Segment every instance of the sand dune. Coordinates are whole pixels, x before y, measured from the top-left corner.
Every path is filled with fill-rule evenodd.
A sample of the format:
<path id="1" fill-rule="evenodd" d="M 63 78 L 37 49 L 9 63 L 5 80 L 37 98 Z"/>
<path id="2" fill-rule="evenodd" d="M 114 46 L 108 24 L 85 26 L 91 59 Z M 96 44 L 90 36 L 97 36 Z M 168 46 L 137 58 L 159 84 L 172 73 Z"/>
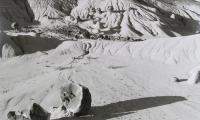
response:
<path id="1" fill-rule="evenodd" d="M 5 114 L 10 110 L 17 110 L 28 109 L 30 105 L 34 102 L 38 103 L 48 110 L 52 107 L 58 106 L 61 102 L 59 96 L 59 88 L 65 81 L 72 80 L 88 87 L 91 92 L 93 101 L 92 106 L 93 106 L 89 116 L 76 119 L 119 119 L 127 119 L 131 118 L 138 119 L 153 119 L 151 120 L 169 118 L 173 120 L 180 119 L 187 120 L 192 117 L 193 120 L 198 120 L 200 117 L 198 114 L 200 109 L 198 106 L 198 101 L 199 97 L 197 92 L 198 86 L 192 87 L 186 83 L 180 84 L 175 83 L 172 79 L 174 77 L 187 78 L 188 71 L 199 62 L 199 57 L 198 55 L 200 51 L 198 45 L 198 35 L 191 36 L 180 38 L 161 38 L 153 40 L 148 40 L 141 42 L 123 42 L 101 41 L 89 41 L 85 40 L 78 42 L 73 42 L 67 41 L 63 43 L 55 49 L 44 53 L 40 52 L 12 58 L 5 61 L 1 60 L 0 64 L 1 88 L 0 101 L 1 115 L 5 117 Z M 82 58 L 72 59 L 83 54 L 84 50 L 82 46 L 83 42 L 90 42 L 92 45 L 89 55 L 83 56 Z M 191 108 L 194 104 L 196 108 Z"/>

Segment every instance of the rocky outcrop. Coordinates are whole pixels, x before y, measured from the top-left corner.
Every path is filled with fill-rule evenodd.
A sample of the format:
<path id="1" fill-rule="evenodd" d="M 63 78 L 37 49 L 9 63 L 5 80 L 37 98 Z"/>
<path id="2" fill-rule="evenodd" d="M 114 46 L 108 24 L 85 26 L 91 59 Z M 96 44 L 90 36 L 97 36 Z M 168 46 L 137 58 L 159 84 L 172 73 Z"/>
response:
<path id="1" fill-rule="evenodd" d="M 32 22 L 34 17 L 34 16 L 30 7 L 27 1 L 28 0 L 1 0 L 0 3 L 0 30 L 10 29 L 10 26 L 12 22 L 16 22 L 23 26 L 24 25 L 26 25 Z"/>
<path id="2" fill-rule="evenodd" d="M 35 17 L 35 19 L 40 21 L 44 17 L 51 18 L 49 19 L 54 19 L 58 18 L 62 16 L 68 15 L 70 14 L 72 9 L 77 5 L 77 0 L 28 0 L 29 3 L 34 13 Z"/>
<path id="3" fill-rule="evenodd" d="M 200 13 L 199 15 L 200 7 L 200 3 L 199 1 L 191 0 L 172 0 L 174 1 L 170 0 L 140 0 L 147 4 L 152 5 L 156 7 L 161 10 L 173 13 L 175 14 L 186 18 L 195 20 L 200 21 Z"/>
<path id="4" fill-rule="evenodd" d="M 9 58 L 14 57 L 18 55 L 21 55 L 22 53 L 22 52 L 19 47 L 15 46 L 17 45 L 13 46 L 7 43 L 5 43 L 2 48 L 2 58 Z"/>
<path id="5" fill-rule="evenodd" d="M 0 33 L 0 57 L 4 58 L 8 58 L 20 55 L 24 54 L 23 53 L 20 47 L 16 44 L 14 43 L 16 42 L 12 41 L 10 37 L 3 33 Z"/>
<path id="6" fill-rule="evenodd" d="M 56 19 L 70 14 L 72 9 L 77 5 L 77 0 L 1 0 L 0 3 L 0 30 L 5 29 L 9 29 L 12 22 L 16 22 L 23 26 L 28 24 L 31 23 L 31 25 L 34 21 L 34 20 L 38 21 L 42 21 L 44 19 L 42 18 L 52 19 Z"/>
<path id="7" fill-rule="evenodd" d="M 135 0 L 80 0 L 77 7 L 72 10 L 71 15 L 75 18 L 88 19 L 88 15 L 90 14 L 90 8 L 100 8 L 103 13 L 102 15 L 106 14 L 108 6 L 113 6 L 113 15 L 109 15 L 105 20 L 103 16 L 99 24 L 104 24 L 104 26 L 114 26 L 114 32 L 108 28 L 103 28 L 97 31 L 102 31 L 106 34 L 113 34 L 118 33 L 124 37 L 147 37 L 152 36 L 163 37 L 169 36 L 173 37 L 176 36 L 189 35 L 193 34 L 197 32 L 199 28 L 199 24 L 196 20 L 200 18 L 198 11 L 200 9 L 200 5 L 193 2 L 187 4 L 187 2 L 171 1 L 168 2 L 163 0 L 152 0 L 148 1 L 144 0 L 143 1 Z M 119 17 L 115 16 L 120 13 Z M 90 28 L 87 24 L 86 28 Z M 174 17 L 172 18 L 172 14 Z M 93 28 L 92 24 L 91 28 Z M 189 6 L 195 6 L 194 7 Z"/>

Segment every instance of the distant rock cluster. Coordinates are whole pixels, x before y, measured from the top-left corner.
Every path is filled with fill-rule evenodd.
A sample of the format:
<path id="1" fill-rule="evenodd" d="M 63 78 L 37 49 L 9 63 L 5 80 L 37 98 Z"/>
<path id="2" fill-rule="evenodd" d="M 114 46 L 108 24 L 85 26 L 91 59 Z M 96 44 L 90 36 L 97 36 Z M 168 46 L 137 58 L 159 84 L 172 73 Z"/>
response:
<path id="1" fill-rule="evenodd" d="M 105 40 L 122 41 L 144 41 L 145 39 L 133 37 L 123 37 L 118 34 L 114 35 L 110 34 L 112 35 L 104 34 L 95 34 L 91 33 L 84 29 L 83 29 L 76 25 L 68 25 L 70 26 L 65 26 L 52 29 L 50 29 L 48 30 L 54 33 L 58 33 L 63 34 L 69 38 L 72 38 L 76 40 L 81 39 L 86 39 L 99 40 L 97 39 L 101 40 Z"/>

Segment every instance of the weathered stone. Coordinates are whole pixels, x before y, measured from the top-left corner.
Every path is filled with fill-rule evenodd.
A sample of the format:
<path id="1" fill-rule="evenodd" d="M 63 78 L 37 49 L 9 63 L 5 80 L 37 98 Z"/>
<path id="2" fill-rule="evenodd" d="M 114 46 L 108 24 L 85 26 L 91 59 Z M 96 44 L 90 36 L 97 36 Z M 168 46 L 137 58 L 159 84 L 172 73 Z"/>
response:
<path id="1" fill-rule="evenodd" d="M 17 30 L 19 29 L 19 24 L 17 22 L 13 22 L 11 25 L 11 28 Z"/>
<path id="2" fill-rule="evenodd" d="M 42 19 L 42 18 L 46 17 L 50 19 L 60 18 L 58 17 L 68 15 L 70 14 L 72 9 L 76 6 L 77 6 L 77 0 L 28 0 L 28 2 L 34 13 L 35 17 L 35 19 L 41 21 Z"/>
<path id="3" fill-rule="evenodd" d="M 13 111 L 9 111 L 11 112 L 8 112 L 7 116 L 8 120 L 30 120 L 30 119 L 22 115 L 24 114 Z"/>
<path id="4" fill-rule="evenodd" d="M 31 9 L 28 3 L 27 4 L 27 0 L 1 0 L 0 3 L 0 30 L 10 29 L 11 25 L 12 22 L 14 21 L 18 23 L 23 26 L 25 26 L 29 24 L 30 23 L 32 23 L 32 20 L 34 15 L 32 14 L 31 13 Z"/>
<path id="5" fill-rule="evenodd" d="M 198 66 L 196 67 L 190 71 L 189 76 L 190 74 L 188 81 L 189 84 L 198 84 L 200 81 L 200 66 Z"/>
<path id="6" fill-rule="evenodd" d="M 7 115 L 8 120 L 15 120 L 16 118 L 16 116 L 15 111 L 10 111 Z"/>
<path id="7" fill-rule="evenodd" d="M 72 113 L 73 113 L 74 116 L 79 116 L 88 114 L 89 111 L 91 107 L 91 101 L 92 103 L 91 95 L 89 89 L 81 85 L 73 83 L 69 83 L 71 84 L 67 84 L 62 87 L 61 88 L 60 94 L 62 102 L 63 102 L 63 106 L 65 106 L 67 110 L 68 111 Z"/>
<path id="8" fill-rule="evenodd" d="M 38 104 L 34 103 L 31 108 L 30 112 L 30 116 L 31 120 L 50 120 L 50 113 L 49 113 L 45 110 Z"/>

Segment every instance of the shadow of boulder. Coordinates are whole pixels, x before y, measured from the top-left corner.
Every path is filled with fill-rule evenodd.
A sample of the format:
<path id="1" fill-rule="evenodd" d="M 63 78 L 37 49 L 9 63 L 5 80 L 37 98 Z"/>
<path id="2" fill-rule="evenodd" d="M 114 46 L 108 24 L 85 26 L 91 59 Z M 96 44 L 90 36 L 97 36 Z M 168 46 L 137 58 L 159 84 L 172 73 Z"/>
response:
<path id="1" fill-rule="evenodd" d="M 122 101 L 115 103 L 108 104 L 103 106 L 97 106 L 93 107 L 90 114 L 89 115 L 75 118 L 66 118 L 56 119 L 59 120 L 86 120 L 90 119 L 95 120 L 105 120 L 113 118 L 119 117 L 137 112 L 137 111 L 142 110 L 148 109 L 152 108 L 166 105 L 178 102 L 185 101 L 186 99 L 186 98 L 179 96 L 159 96 L 157 97 L 149 97 L 136 99 L 130 100 Z"/>

